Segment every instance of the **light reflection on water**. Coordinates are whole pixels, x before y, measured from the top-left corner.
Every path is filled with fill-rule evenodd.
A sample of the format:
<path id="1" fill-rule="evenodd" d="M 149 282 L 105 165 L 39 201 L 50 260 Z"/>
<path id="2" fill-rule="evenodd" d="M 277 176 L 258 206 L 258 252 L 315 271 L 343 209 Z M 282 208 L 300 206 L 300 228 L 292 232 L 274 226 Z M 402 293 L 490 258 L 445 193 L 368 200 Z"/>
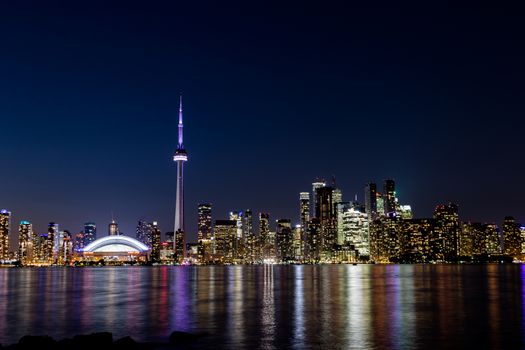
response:
<path id="1" fill-rule="evenodd" d="M 163 340 L 175 329 L 204 335 L 198 344 L 201 348 L 290 349 L 449 349 L 475 348 L 482 349 L 520 349 L 525 347 L 525 265 L 389 265 L 269 266 L 52 268 L 18 269 L 0 269 L 0 344 L 14 343 L 24 334 L 48 334 L 57 338 L 98 331 L 111 331 L 116 338 L 128 335 L 140 340 Z"/>

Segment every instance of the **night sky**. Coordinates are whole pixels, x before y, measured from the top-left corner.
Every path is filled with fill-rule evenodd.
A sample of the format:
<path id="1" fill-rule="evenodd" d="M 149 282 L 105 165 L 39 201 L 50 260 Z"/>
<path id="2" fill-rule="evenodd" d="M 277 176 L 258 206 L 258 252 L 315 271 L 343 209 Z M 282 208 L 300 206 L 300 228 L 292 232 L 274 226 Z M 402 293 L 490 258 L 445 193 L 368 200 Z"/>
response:
<path id="1" fill-rule="evenodd" d="M 185 112 L 185 145 L 190 158 L 185 167 L 186 225 L 190 241 L 196 238 L 197 203 L 212 202 L 214 219 L 226 219 L 228 211 L 249 208 L 270 213 L 272 219 L 289 218 L 298 221 L 298 192 L 311 190 L 311 182 L 319 176 L 329 180 L 334 174 L 345 199 L 362 198 L 366 182 L 395 178 L 401 204 L 411 204 L 416 217 L 430 216 L 437 203 L 458 202 L 462 220 L 501 222 L 508 214 L 525 223 L 524 148 L 525 35 L 523 13 L 518 8 L 383 7 L 365 8 L 321 1 L 314 4 L 255 2 L 242 6 L 220 2 L 197 2 L 194 7 L 174 1 L 110 2 L 3 1 L 0 5 L 0 108 L 2 159 L 0 206 L 13 211 L 13 238 L 21 219 L 32 221 L 39 232 L 52 220 L 74 233 L 81 231 L 84 222 L 95 221 L 104 236 L 113 211 L 123 233 L 134 236 L 137 219 L 158 220 L 163 232 L 173 229 L 176 167 L 172 159 L 177 143 L 178 93 L 183 92 Z"/>

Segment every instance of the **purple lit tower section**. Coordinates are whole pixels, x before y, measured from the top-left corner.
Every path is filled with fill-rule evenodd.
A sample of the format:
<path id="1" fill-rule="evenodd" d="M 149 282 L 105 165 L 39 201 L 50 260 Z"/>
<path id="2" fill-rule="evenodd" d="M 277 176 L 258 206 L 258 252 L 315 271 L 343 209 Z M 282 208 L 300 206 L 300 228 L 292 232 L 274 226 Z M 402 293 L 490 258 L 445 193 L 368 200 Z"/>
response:
<path id="1" fill-rule="evenodd" d="M 177 178 L 176 201 L 175 216 L 173 248 L 175 254 L 174 259 L 180 263 L 184 260 L 185 242 L 184 213 L 184 196 L 183 173 L 183 167 L 188 158 L 183 142 L 183 119 L 182 96 L 181 94 L 180 98 L 178 132 L 178 145 L 173 159 L 177 164 Z"/>

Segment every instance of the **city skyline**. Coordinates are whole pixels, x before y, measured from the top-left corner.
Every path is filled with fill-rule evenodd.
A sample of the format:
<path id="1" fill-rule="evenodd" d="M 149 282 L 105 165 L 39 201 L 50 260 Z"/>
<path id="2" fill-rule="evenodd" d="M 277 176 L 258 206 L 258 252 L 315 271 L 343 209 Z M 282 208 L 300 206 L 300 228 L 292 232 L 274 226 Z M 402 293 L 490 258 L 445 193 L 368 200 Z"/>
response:
<path id="1" fill-rule="evenodd" d="M 226 218 L 228 211 L 250 208 L 254 213 L 269 212 L 272 218 L 298 218 L 297 193 L 310 190 L 310 182 L 319 176 L 329 181 L 334 173 L 346 200 L 358 193 L 361 202 L 366 182 L 395 178 L 403 202 L 411 204 L 416 217 L 430 217 L 437 203 L 458 203 L 462 220 L 502 223 L 504 216 L 513 215 L 518 222 L 525 222 L 524 188 L 521 184 L 522 117 L 524 109 L 521 93 L 523 50 L 512 9 L 449 12 L 442 8 L 430 13 L 419 9 L 311 7 L 284 5 L 277 11 L 267 8 L 240 7 L 233 15 L 227 6 L 214 5 L 203 10 L 166 4 L 137 6 L 131 2 L 125 11 L 113 4 L 95 5 L 87 10 L 79 5 L 34 4 L 2 4 L 2 30 L 13 35 L 6 37 L 0 98 L 5 170 L 0 175 L 4 186 L 0 206 L 13 212 L 15 222 L 28 219 L 39 233 L 52 221 L 76 234 L 87 221 L 106 227 L 113 211 L 121 231 L 132 237 L 138 217 L 157 221 L 164 232 L 172 230 L 176 170 L 169 158 L 175 150 L 178 93 L 184 92 L 187 117 L 186 130 L 193 159 L 186 175 L 186 222 L 190 242 L 197 238 L 197 204 L 211 202 L 216 218 Z"/>

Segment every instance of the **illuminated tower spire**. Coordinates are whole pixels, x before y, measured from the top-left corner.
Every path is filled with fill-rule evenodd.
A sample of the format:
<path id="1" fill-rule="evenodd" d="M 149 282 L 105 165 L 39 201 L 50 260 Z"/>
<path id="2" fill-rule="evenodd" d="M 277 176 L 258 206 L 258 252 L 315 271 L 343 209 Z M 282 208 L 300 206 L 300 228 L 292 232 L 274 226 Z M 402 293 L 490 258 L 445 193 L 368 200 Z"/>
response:
<path id="1" fill-rule="evenodd" d="M 184 257 L 185 245 L 184 213 L 184 199 L 183 176 L 183 166 L 187 159 L 187 153 L 183 144 L 183 119 L 182 94 L 180 97 L 178 131 L 178 145 L 173 159 L 177 164 L 177 179 L 176 200 L 175 217 L 173 246 L 175 258 L 178 262 L 182 262 Z"/>

